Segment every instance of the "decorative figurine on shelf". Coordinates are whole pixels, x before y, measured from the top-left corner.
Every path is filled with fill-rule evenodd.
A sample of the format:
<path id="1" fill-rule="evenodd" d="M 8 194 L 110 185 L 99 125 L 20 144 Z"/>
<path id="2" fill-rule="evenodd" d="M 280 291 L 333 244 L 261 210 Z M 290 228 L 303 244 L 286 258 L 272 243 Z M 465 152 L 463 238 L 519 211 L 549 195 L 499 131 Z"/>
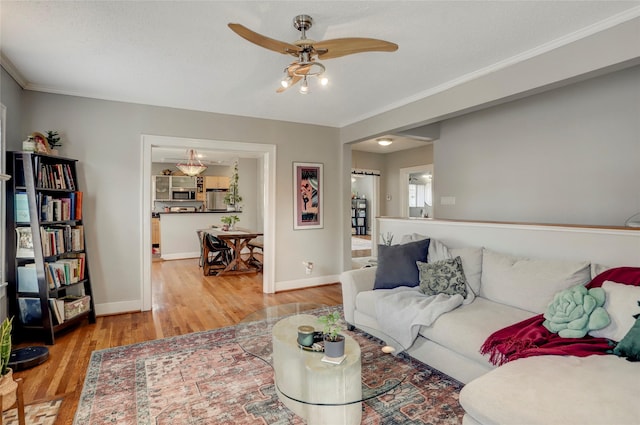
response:
<path id="1" fill-rule="evenodd" d="M 238 162 L 236 161 L 234 165 L 233 173 L 231 177 L 228 191 L 224 198 L 224 202 L 227 206 L 227 211 L 239 211 L 240 205 L 242 198 L 239 193 L 239 187 Z"/>
<path id="2" fill-rule="evenodd" d="M 224 225 L 222 229 L 226 231 L 230 230 L 234 230 L 234 224 L 240 221 L 239 217 L 236 215 L 232 215 L 230 216 L 225 216 L 221 217 L 221 221 Z"/>
<path id="3" fill-rule="evenodd" d="M 56 149 L 62 145 L 59 134 L 57 131 L 48 131 L 46 132 L 47 134 L 46 139 L 50 149 L 52 155 L 58 155 L 58 149 Z"/>
<path id="4" fill-rule="evenodd" d="M 28 139 L 33 140 L 35 147 L 34 151 L 38 153 L 49 154 L 51 153 L 51 151 L 48 144 L 47 139 L 42 133 L 37 132 L 33 132 Z"/>

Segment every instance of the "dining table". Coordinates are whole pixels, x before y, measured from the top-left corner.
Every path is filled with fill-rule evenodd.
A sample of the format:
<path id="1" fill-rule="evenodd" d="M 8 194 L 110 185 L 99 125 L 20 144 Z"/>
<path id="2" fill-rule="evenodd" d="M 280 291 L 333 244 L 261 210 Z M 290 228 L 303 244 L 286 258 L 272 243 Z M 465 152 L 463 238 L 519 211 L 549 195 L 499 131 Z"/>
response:
<path id="1" fill-rule="evenodd" d="M 225 275 L 253 273 L 260 271 L 261 267 L 252 262 L 251 258 L 243 259 L 242 252 L 245 248 L 249 249 L 248 245 L 250 241 L 259 237 L 263 236 L 263 233 L 253 231 L 246 229 L 222 230 L 224 229 L 216 227 L 212 228 L 202 229 L 202 231 L 212 235 L 225 243 L 231 250 L 232 255 L 231 260 L 224 269 L 220 270 L 216 275 Z"/>

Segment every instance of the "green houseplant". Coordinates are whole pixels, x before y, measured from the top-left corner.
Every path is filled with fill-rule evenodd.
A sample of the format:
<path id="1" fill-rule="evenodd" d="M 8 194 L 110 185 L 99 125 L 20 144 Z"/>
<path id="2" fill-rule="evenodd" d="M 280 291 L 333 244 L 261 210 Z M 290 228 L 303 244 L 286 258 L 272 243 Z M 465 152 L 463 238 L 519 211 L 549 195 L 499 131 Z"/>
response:
<path id="1" fill-rule="evenodd" d="M 322 330 L 323 334 L 325 353 L 326 357 L 335 358 L 340 357 L 344 355 L 344 350 L 345 340 L 344 336 L 339 333 L 343 330 L 343 328 L 340 322 L 340 316 L 339 312 L 336 311 L 319 317 L 318 319 L 323 328 Z"/>
<path id="2" fill-rule="evenodd" d="M 2 411 L 6 410 L 15 403 L 17 394 L 16 395 L 17 383 L 13 379 L 12 370 L 9 366 L 10 358 L 12 347 L 11 333 L 12 329 L 12 322 L 13 318 L 6 318 L 0 326 L 0 393 L 2 396 Z"/>
<path id="3" fill-rule="evenodd" d="M 239 217 L 236 215 L 231 215 L 229 216 L 222 216 L 220 220 L 221 220 L 221 222 L 227 226 L 227 230 L 232 230 L 235 224 L 236 223 L 240 221 Z"/>
<path id="4" fill-rule="evenodd" d="M 229 185 L 229 189 L 227 193 L 224 198 L 224 201 L 227 206 L 227 210 L 233 211 L 238 210 L 240 202 L 243 200 L 239 193 L 239 184 L 238 163 L 236 160 L 234 167 L 232 175 L 230 179 Z"/>
<path id="5" fill-rule="evenodd" d="M 62 145 L 59 134 L 57 131 L 47 131 L 46 138 L 50 148 L 55 149 Z"/>

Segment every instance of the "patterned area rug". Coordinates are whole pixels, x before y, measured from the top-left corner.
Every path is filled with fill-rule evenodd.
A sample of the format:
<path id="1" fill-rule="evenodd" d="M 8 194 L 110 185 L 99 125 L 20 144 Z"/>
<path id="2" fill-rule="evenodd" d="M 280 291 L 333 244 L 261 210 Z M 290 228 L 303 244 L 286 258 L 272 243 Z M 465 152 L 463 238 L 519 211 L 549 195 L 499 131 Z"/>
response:
<path id="1" fill-rule="evenodd" d="M 305 423 L 277 400 L 273 378 L 273 371 L 267 363 L 243 350 L 248 341 L 257 346 L 264 345 L 270 338 L 273 321 L 267 320 L 93 352 L 74 421 L 74 425 L 127 424 L 273 424 L 284 425 Z M 393 367 L 406 368 L 409 377 L 390 393 L 363 403 L 363 425 L 389 424 L 460 424 L 463 412 L 457 400 L 461 384 L 419 362 L 407 360 L 397 356 Z M 378 341 L 358 331 L 351 334 L 360 344 L 363 356 L 381 348 Z M 363 373 L 377 374 L 375 370 L 368 371 L 363 369 Z M 322 310 L 310 314 L 325 314 Z"/>
<path id="2" fill-rule="evenodd" d="M 54 425 L 60 407 L 63 399 L 57 399 L 47 402 L 39 403 L 25 406 L 25 423 L 28 425 Z M 19 425 L 17 410 L 18 409 L 14 408 L 6 411 L 2 414 L 3 424 L 6 425 Z"/>

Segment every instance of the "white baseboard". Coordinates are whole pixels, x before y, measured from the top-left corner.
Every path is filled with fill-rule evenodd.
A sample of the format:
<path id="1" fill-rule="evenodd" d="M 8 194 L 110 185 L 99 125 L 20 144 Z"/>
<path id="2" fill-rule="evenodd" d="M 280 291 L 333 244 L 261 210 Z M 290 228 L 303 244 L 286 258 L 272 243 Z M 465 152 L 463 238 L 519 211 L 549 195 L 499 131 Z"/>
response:
<path id="1" fill-rule="evenodd" d="M 141 300 L 133 300 L 129 301 L 117 302 L 111 303 L 99 304 L 95 304 L 96 315 L 101 316 L 131 312 L 138 312 L 142 311 L 142 305 Z"/>
<path id="2" fill-rule="evenodd" d="M 306 288 L 311 287 L 324 285 L 331 284 L 339 282 L 339 275 L 329 275 L 325 276 L 321 276 L 304 279 L 298 279 L 289 281 L 285 281 L 275 282 L 275 292 Z"/>

